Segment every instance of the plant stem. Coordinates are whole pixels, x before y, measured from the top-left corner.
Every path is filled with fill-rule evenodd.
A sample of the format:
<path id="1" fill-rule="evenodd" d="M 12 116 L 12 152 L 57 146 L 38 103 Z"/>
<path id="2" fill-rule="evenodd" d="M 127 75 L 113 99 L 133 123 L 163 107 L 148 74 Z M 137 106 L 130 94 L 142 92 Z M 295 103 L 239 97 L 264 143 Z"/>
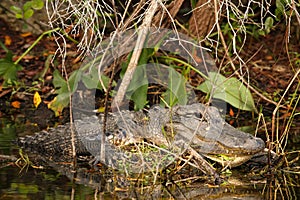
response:
<path id="1" fill-rule="evenodd" d="M 15 66 L 16 65 L 31 51 L 44 36 L 44 35 L 49 34 L 53 32 L 57 31 L 61 28 L 55 28 L 57 29 L 50 30 L 43 33 L 36 39 L 38 40 L 35 40 L 33 44 L 14 62 Z"/>

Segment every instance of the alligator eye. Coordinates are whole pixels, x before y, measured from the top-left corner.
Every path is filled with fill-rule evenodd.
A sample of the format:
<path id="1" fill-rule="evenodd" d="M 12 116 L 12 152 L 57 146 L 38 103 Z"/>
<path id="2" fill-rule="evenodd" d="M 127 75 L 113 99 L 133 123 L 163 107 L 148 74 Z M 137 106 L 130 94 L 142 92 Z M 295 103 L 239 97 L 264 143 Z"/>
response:
<path id="1" fill-rule="evenodd" d="M 200 119 L 204 116 L 199 112 L 198 112 L 194 114 L 196 115 L 195 116 Z"/>
<path id="2" fill-rule="evenodd" d="M 106 133 L 105 131 L 105 136 L 107 136 L 107 137 L 113 134 L 111 133 L 113 132 L 108 131 Z"/>

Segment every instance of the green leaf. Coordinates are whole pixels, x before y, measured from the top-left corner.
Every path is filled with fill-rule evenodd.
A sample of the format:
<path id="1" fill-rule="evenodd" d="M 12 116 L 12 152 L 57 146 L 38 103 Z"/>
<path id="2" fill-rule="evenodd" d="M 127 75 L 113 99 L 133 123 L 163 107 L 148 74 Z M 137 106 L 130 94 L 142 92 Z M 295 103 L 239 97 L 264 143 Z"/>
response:
<path id="1" fill-rule="evenodd" d="M 65 86 L 66 82 L 64 78 L 63 78 L 58 70 L 55 70 L 53 73 L 53 84 L 55 88 L 60 88 L 64 86 Z"/>
<path id="2" fill-rule="evenodd" d="M 208 74 L 209 80 L 207 80 L 199 86 L 196 88 L 208 94 L 209 94 L 214 98 L 220 99 L 225 101 L 235 107 L 242 110 L 253 111 L 257 112 L 256 111 L 251 93 L 248 88 L 243 85 L 239 80 L 233 77 L 231 78 L 227 78 L 220 74 L 215 72 L 209 72 Z"/>
<path id="3" fill-rule="evenodd" d="M 18 19 L 22 19 L 23 18 L 23 14 L 17 13 L 16 12 L 15 17 Z"/>
<path id="4" fill-rule="evenodd" d="M 67 93 L 62 93 L 58 94 L 48 105 L 48 108 L 54 111 L 55 115 L 55 116 L 59 116 L 62 112 L 64 108 L 68 106 L 70 101 L 70 95 Z"/>
<path id="5" fill-rule="evenodd" d="M 76 91 L 78 84 L 81 79 L 82 73 L 80 70 L 76 70 L 72 72 L 69 78 L 69 84 L 71 91 L 71 93 L 74 93 Z"/>
<path id="6" fill-rule="evenodd" d="M 16 6 L 11 6 L 10 9 L 15 13 L 17 13 L 22 14 L 23 12 L 21 8 Z"/>
<path id="7" fill-rule="evenodd" d="M 32 8 L 32 6 L 33 2 L 31 1 L 27 1 L 23 6 L 23 11 L 25 12 L 30 9 Z"/>
<path id="8" fill-rule="evenodd" d="M 55 92 L 58 94 L 66 93 L 69 95 L 71 94 L 77 89 L 78 83 L 81 77 L 81 72 L 82 71 L 78 70 L 73 71 L 68 80 L 69 80 L 69 86 L 71 91 L 69 91 L 68 85 L 66 80 L 63 78 L 58 70 L 55 70 L 53 74 L 53 83 L 55 88 L 60 88 Z"/>
<path id="9" fill-rule="evenodd" d="M 146 70 L 147 65 L 142 65 L 137 67 L 128 87 L 126 93 L 127 98 L 130 98 L 134 103 L 134 108 L 135 110 L 139 110 L 143 108 L 147 103 L 147 102 L 148 80 Z"/>
<path id="10" fill-rule="evenodd" d="M 24 15 L 24 19 L 27 19 L 31 17 L 34 13 L 33 9 L 27 9 L 29 10 L 25 10 Z"/>
<path id="11" fill-rule="evenodd" d="M 149 60 L 153 55 L 155 51 L 154 51 L 153 47 L 148 49 L 143 49 L 139 59 L 138 65 L 127 89 L 126 94 L 127 98 L 130 98 L 134 103 L 134 108 L 135 110 L 139 110 L 143 108 L 147 103 L 148 82 L 146 70 L 147 64 Z M 127 62 L 123 64 L 122 70 L 121 74 L 125 72 L 125 69 L 127 69 L 129 61 L 130 61 L 132 54 L 130 54 Z"/>
<path id="12" fill-rule="evenodd" d="M 272 27 L 273 29 L 273 25 L 274 21 L 272 17 L 267 17 L 267 19 L 265 21 L 265 30 L 266 34 L 270 33 L 271 29 Z"/>
<path id="13" fill-rule="evenodd" d="M 36 10 L 40 10 L 44 7 L 44 3 L 43 0 L 33 0 L 32 3 L 32 8 Z"/>
<path id="14" fill-rule="evenodd" d="M 82 76 L 82 80 L 85 86 L 89 89 L 96 89 L 96 88 L 101 90 L 102 89 L 103 89 L 100 83 L 99 78 L 98 71 L 96 67 L 93 67 L 90 73 L 84 74 Z M 101 78 L 105 87 L 107 88 L 109 83 L 110 78 L 104 75 L 101 75 Z M 113 82 L 113 87 L 115 84 L 115 82 Z"/>
<path id="15" fill-rule="evenodd" d="M 55 70 L 53 74 L 53 82 L 54 86 L 57 90 L 56 89 L 56 94 L 58 94 L 53 101 L 51 101 L 49 105 L 48 103 L 48 108 L 52 109 L 55 113 L 56 116 L 60 115 L 60 114 L 65 107 L 69 105 L 70 97 L 71 94 L 77 89 L 78 83 L 81 77 L 82 72 L 79 70 L 73 71 L 69 78 L 69 86 L 71 91 L 69 91 L 68 85 L 66 80 L 63 78 L 58 70 Z"/>
<path id="16" fill-rule="evenodd" d="M 6 58 L 4 59 L 0 59 L 0 76 L 4 79 L 4 83 L 3 86 L 5 86 L 5 87 L 12 84 L 12 82 L 17 80 L 17 72 L 18 70 L 22 70 L 22 66 L 19 65 L 14 63 L 14 62 L 9 59 L 8 58 L 11 57 L 7 54 L 7 58 Z"/>
<path id="17" fill-rule="evenodd" d="M 172 68 L 168 68 L 169 72 L 168 83 L 168 87 L 166 92 L 162 95 L 166 103 L 167 101 L 168 105 L 172 107 L 173 106 L 178 102 L 178 104 L 182 105 L 186 105 L 187 101 L 188 97 L 187 99 L 186 86 L 185 88 L 186 81 L 184 77 L 182 75 Z"/>
<path id="18" fill-rule="evenodd" d="M 148 102 L 147 100 L 148 84 L 146 85 L 144 85 L 140 87 L 136 90 L 134 92 L 131 96 L 131 98 L 134 102 L 134 110 L 139 110 L 143 109 Z"/>
<path id="19" fill-rule="evenodd" d="M 276 9 L 278 13 L 279 14 L 280 14 L 284 13 L 285 9 L 285 5 L 283 4 L 282 0 L 276 0 Z"/>

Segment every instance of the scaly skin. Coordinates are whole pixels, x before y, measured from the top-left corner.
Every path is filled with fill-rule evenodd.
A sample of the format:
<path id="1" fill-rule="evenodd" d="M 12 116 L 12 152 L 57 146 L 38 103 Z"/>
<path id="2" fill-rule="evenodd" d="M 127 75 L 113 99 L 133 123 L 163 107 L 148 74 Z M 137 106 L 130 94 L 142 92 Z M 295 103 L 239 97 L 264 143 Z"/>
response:
<path id="1" fill-rule="evenodd" d="M 162 166 L 168 165 L 173 160 L 169 158 L 177 159 L 186 151 L 190 152 L 201 164 L 206 166 L 202 170 L 210 174 L 214 174 L 214 172 L 208 163 L 202 159 L 201 155 L 209 158 L 221 163 L 232 167 L 240 165 L 250 159 L 251 157 L 264 149 L 264 142 L 260 139 L 236 129 L 231 126 L 224 121 L 215 107 L 207 107 L 202 104 L 193 104 L 184 106 L 175 106 L 170 110 L 156 106 L 149 109 L 147 114 L 141 111 L 136 112 L 130 111 L 123 111 L 120 113 L 110 113 L 107 120 L 106 139 L 105 148 L 106 158 L 105 162 L 115 167 L 123 164 L 130 165 L 132 170 L 147 166 L 151 163 L 157 163 Z M 32 150 L 53 160 L 62 161 L 66 161 L 72 159 L 71 133 L 69 123 L 56 128 L 52 128 L 47 131 L 43 131 L 32 136 L 28 136 L 18 139 L 18 144 L 22 147 Z M 102 121 L 95 116 L 90 117 L 86 117 L 81 120 L 75 120 L 75 145 L 77 155 L 85 155 L 92 154 L 96 159 L 96 161 L 100 161 L 100 150 L 101 136 L 103 128 Z M 137 145 L 139 142 L 159 149 L 152 152 Z M 132 153 L 133 148 L 137 153 Z M 228 159 L 221 159 L 224 157 Z"/>

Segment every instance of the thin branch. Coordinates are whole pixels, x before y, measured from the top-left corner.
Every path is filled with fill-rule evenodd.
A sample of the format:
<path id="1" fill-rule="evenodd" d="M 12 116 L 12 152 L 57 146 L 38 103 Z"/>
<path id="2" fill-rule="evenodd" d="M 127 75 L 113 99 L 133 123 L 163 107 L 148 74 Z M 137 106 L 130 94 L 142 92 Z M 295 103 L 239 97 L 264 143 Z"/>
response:
<path id="1" fill-rule="evenodd" d="M 264 100 L 268 102 L 277 106 L 282 107 L 281 105 L 280 105 L 276 102 L 270 99 L 269 99 L 262 94 L 250 85 L 250 83 L 243 78 L 238 72 L 236 69 L 236 68 L 233 63 L 233 61 L 228 53 L 228 47 L 225 41 L 225 39 L 222 33 L 222 31 L 219 23 L 216 24 L 218 30 L 222 45 L 223 45 L 225 50 L 225 54 L 227 57 L 231 66 L 234 71 L 234 72 L 245 85 L 251 90 Z M 214 17 L 218 17 L 217 10 L 217 0 L 214 0 L 215 14 L 216 16 Z"/>
<path id="2" fill-rule="evenodd" d="M 139 58 L 141 54 L 146 37 L 151 24 L 152 19 L 157 9 L 158 5 L 158 4 L 157 0 L 152 0 L 150 4 L 149 8 L 146 14 L 143 22 L 138 31 L 139 36 L 138 37 L 130 62 L 129 62 L 127 70 L 123 78 L 120 86 L 116 96 L 114 100 L 115 105 L 112 106 L 119 106 L 122 101 L 123 101 L 128 85 L 129 85 L 134 73 L 138 63 Z"/>

